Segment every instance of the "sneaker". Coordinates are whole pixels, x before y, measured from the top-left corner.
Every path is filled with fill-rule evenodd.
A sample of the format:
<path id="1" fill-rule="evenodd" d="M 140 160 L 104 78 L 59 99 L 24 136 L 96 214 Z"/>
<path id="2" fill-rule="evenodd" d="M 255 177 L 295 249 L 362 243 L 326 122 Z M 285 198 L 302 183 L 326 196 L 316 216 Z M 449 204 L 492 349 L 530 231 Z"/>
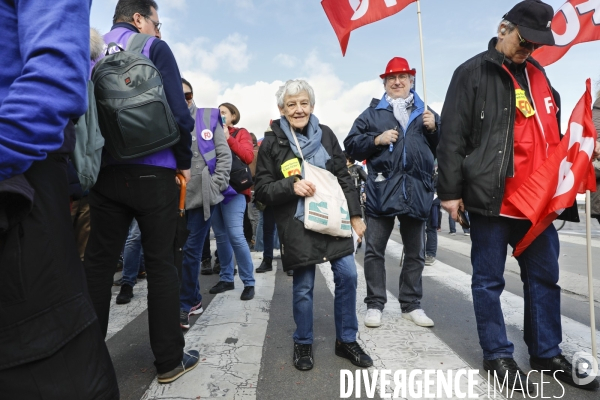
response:
<path id="1" fill-rule="evenodd" d="M 129 303 L 134 295 L 133 294 L 133 287 L 128 284 L 122 284 L 120 291 L 116 299 L 116 304 L 125 304 Z"/>
<path id="2" fill-rule="evenodd" d="M 305 371 L 312 369 L 314 365 L 314 362 L 312 352 L 312 344 L 302 344 L 294 343 L 293 364 L 298 370 Z"/>
<path id="3" fill-rule="evenodd" d="M 138 273 L 137 278 L 138 279 L 142 280 L 147 278 L 147 274 L 146 271 L 143 271 Z"/>
<path id="4" fill-rule="evenodd" d="M 456 235 L 456 232 L 450 232 L 449 235 L 454 236 Z"/>
<path id="5" fill-rule="evenodd" d="M 367 368 L 372 366 L 373 362 L 370 356 L 367 355 L 356 341 L 349 343 L 344 343 L 336 340 L 335 347 L 335 354 L 340 357 L 350 360 L 353 365 L 363 368 Z"/>
<path id="6" fill-rule="evenodd" d="M 229 290 L 233 290 L 235 288 L 234 286 L 234 282 L 229 282 L 219 281 L 216 285 L 212 287 L 209 291 L 210 294 L 216 294 L 224 292 Z"/>
<path id="7" fill-rule="evenodd" d="M 373 328 L 378 327 L 382 324 L 381 323 L 382 311 L 379 310 L 374 308 L 369 308 L 371 309 L 367 309 L 367 310 L 364 321 L 365 326 Z"/>
<path id="8" fill-rule="evenodd" d="M 190 327 L 189 317 L 189 313 L 182 309 L 180 311 L 180 327 L 183 329 L 189 329 Z"/>
<path id="9" fill-rule="evenodd" d="M 258 273 L 262 273 L 273 270 L 272 263 L 272 258 L 268 257 L 265 257 L 258 268 L 255 271 Z"/>
<path id="10" fill-rule="evenodd" d="M 294 275 L 294 271 L 293 270 L 289 270 L 287 271 L 286 272 L 287 276 L 292 276 Z"/>
<path id="11" fill-rule="evenodd" d="M 163 384 L 170 383 L 174 381 L 197 366 L 199 362 L 199 352 L 196 350 L 191 350 L 183 353 L 183 358 L 180 364 L 174 369 L 168 372 L 162 374 L 158 374 L 157 379 L 159 383 Z"/>
<path id="12" fill-rule="evenodd" d="M 470 232 L 464 232 L 464 236 L 470 236 Z"/>
<path id="13" fill-rule="evenodd" d="M 433 327 L 434 323 L 425 313 L 423 309 L 416 309 L 411 312 L 407 313 L 402 312 L 402 317 L 415 323 L 416 325 L 424 327 Z"/>
<path id="14" fill-rule="evenodd" d="M 250 300 L 254 298 L 255 294 L 254 286 L 245 286 L 242 294 L 240 298 L 240 299 L 245 301 L 246 300 Z"/>
<path id="15" fill-rule="evenodd" d="M 213 274 L 213 270 L 210 259 L 209 259 L 202 260 L 200 273 L 203 275 L 211 275 Z"/>
<path id="16" fill-rule="evenodd" d="M 122 286 L 123 282 L 123 278 L 119 278 L 121 279 L 116 280 L 113 282 L 113 286 Z"/>
<path id="17" fill-rule="evenodd" d="M 432 265 L 436 262 L 436 258 L 432 256 L 426 256 L 425 259 L 425 265 Z"/>
<path id="18" fill-rule="evenodd" d="M 202 302 L 200 301 L 199 303 L 191 308 L 189 314 L 192 315 L 200 315 L 204 311 L 202 307 Z"/>

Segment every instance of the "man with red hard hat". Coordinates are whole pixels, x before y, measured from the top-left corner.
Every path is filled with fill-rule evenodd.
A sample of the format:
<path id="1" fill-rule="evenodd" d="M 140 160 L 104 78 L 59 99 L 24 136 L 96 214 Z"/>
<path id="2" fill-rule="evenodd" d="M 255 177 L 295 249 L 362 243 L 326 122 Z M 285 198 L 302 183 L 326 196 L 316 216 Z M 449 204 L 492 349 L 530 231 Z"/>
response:
<path id="1" fill-rule="evenodd" d="M 526 181 L 552 153 L 560 141 L 560 97 L 552 87 L 543 68 L 530 55 L 538 46 L 555 44 L 551 26 L 554 13 L 552 7 L 538 0 L 526 0 L 517 4 L 505 15 L 498 27 L 497 37 L 491 39 L 488 50 L 470 59 L 456 69 L 447 93 L 442 114 L 444 122 L 437 153 L 439 166 L 438 195 L 442 205 L 456 221 L 458 210 L 466 209 L 470 212 L 471 233 L 472 293 L 480 345 L 483 351 L 483 367 L 502 381 L 508 377 L 508 387 L 534 394 L 537 390 L 513 359 L 514 345 L 508 340 L 500 299 L 505 285 L 504 272 L 508 245 L 515 247 L 531 226 L 531 222 L 506 199 Z M 517 258 L 523 283 L 525 308 L 524 340 L 528 347 L 531 367 L 538 371 L 544 370 L 570 385 L 587 389 L 598 389 L 598 381 L 575 370 L 562 354 L 559 345 L 562 341 L 558 258 L 559 242 L 556 230 L 552 224 Z"/>
<path id="2" fill-rule="evenodd" d="M 381 325 L 382 312 L 387 301 L 386 288 L 385 251 L 396 217 L 400 222 L 400 229 L 405 251 L 404 261 L 400 277 L 398 298 L 402 309 L 402 316 L 418 325 L 430 327 L 435 324 L 424 312 L 420 304 L 423 293 L 422 278 L 425 258 L 424 249 L 424 235 L 425 223 L 429 215 L 434 195 L 433 183 L 435 151 L 439 138 L 438 128 L 440 124 L 439 116 L 432 111 L 427 109 L 413 88 L 416 71 L 410 67 L 406 59 L 395 56 L 387 65 L 382 77 L 385 92 L 381 99 L 373 99 L 370 105 L 355 121 L 344 143 L 346 152 L 358 161 L 367 160 L 368 174 L 366 185 L 366 209 L 367 229 L 365 234 L 366 246 L 364 266 L 367 289 L 366 303 L 367 311 L 364 322 L 367 327 L 377 327 Z"/>

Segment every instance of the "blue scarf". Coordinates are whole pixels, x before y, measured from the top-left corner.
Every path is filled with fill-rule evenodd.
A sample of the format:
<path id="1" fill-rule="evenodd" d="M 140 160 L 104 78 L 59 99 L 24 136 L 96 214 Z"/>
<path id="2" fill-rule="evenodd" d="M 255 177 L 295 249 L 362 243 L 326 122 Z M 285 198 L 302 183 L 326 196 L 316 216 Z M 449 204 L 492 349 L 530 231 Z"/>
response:
<path id="1" fill-rule="evenodd" d="M 327 161 L 331 158 L 321 143 L 322 135 L 322 131 L 319 125 L 319 121 L 317 117 L 311 114 L 306 130 L 306 134 L 295 134 L 301 149 L 305 161 L 314 166 L 325 169 Z M 280 118 L 280 125 L 288 140 L 291 148 L 293 152 L 297 157 L 301 157 L 295 142 L 289 123 L 285 117 Z M 299 197 L 297 209 L 294 217 L 303 222 L 304 222 L 304 215 L 305 197 Z M 302 174 L 304 177 L 304 168 L 302 168 Z"/>

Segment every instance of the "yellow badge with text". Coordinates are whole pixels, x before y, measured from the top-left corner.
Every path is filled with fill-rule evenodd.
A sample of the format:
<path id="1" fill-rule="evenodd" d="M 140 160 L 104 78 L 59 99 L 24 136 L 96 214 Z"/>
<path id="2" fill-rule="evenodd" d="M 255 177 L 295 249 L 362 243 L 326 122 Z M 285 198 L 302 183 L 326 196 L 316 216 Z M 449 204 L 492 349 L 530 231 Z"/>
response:
<path id="1" fill-rule="evenodd" d="M 531 105 L 523 89 L 516 89 L 516 101 L 517 107 L 523 114 L 527 118 L 531 117 L 531 116 L 535 115 L 535 111 Z"/>
<path id="2" fill-rule="evenodd" d="M 299 162 L 297 158 L 293 158 L 293 159 L 287 161 L 281 165 L 281 170 L 285 178 L 296 175 L 301 175 L 301 167 Z"/>

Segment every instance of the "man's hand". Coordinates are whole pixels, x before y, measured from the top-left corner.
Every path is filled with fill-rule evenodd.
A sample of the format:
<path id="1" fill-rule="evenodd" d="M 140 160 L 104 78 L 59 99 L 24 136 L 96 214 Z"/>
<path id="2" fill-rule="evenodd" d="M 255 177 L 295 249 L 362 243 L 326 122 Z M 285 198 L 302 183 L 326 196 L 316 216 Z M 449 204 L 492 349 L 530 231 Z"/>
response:
<path id="1" fill-rule="evenodd" d="M 184 176 L 186 185 L 190 180 L 191 178 L 191 174 L 190 169 L 182 170 L 178 169 L 177 168 L 176 173 L 181 174 Z M 176 182 L 180 187 L 181 183 L 179 177 L 176 176 Z"/>
<path id="2" fill-rule="evenodd" d="M 449 213 L 454 221 L 457 221 L 458 217 L 457 213 L 459 208 L 464 211 L 464 205 L 462 199 L 458 199 L 456 200 L 447 200 L 441 201 L 441 207 Z"/>
<path id="3" fill-rule="evenodd" d="M 430 110 L 426 110 L 423 114 L 423 125 L 430 131 L 434 131 L 436 128 L 435 116 L 434 115 Z"/>
<path id="4" fill-rule="evenodd" d="M 600 157 L 600 142 L 596 142 L 594 151 L 592 155 L 592 161 L 599 157 Z"/>
<path id="5" fill-rule="evenodd" d="M 375 137 L 374 143 L 378 146 L 386 146 L 392 143 L 395 143 L 398 139 L 399 135 L 398 131 L 391 129 L 393 130 L 388 130 L 379 135 L 380 136 Z"/>
<path id="6" fill-rule="evenodd" d="M 360 216 L 355 216 L 351 217 L 351 224 L 354 231 L 358 236 L 360 238 L 362 238 L 365 232 L 366 228 L 366 226 L 364 222 Z"/>
<path id="7" fill-rule="evenodd" d="M 294 183 L 294 190 L 295 194 L 301 197 L 310 197 L 314 195 L 316 191 L 316 186 L 312 183 L 306 180 L 300 180 Z"/>

